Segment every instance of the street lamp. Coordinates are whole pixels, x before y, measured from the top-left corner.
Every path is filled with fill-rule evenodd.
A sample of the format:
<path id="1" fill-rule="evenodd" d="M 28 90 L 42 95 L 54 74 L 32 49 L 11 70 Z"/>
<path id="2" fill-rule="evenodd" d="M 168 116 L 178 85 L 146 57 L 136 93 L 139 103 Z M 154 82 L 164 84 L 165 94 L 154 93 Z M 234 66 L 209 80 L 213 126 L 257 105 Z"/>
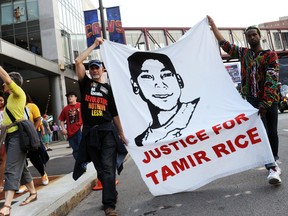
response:
<path id="1" fill-rule="evenodd" d="M 101 21 L 101 27 L 104 40 L 105 39 L 107 39 L 106 30 L 104 15 L 104 10 L 102 2 L 102 0 L 99 0 L 99 6 Z"/>

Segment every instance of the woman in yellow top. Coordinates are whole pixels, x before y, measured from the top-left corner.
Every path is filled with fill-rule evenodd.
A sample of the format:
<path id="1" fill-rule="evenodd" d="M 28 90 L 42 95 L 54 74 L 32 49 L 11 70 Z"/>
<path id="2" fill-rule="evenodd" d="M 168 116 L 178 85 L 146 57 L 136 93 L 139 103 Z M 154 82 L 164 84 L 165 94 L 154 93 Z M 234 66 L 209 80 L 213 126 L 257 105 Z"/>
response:
<path id="1" fill-rule="evenodd" d="M 5 182 L 4 186 L 5 196 L 5 202 L 3 207 L 0 211 L 0 216 L 10 215 L 11 204 L 14 197 L 15 191 L 19 190 L 20 183 L 25 184 L 31 194 L 19 205 L 21 206 L 26 205 L 38 199 L 36 190 L 34 186 L 33 179 L 29 171 L 25 162 L 27 153 L 22 151 L 20 145 L 20 136 L 18 126 L 14 126 L 7 129 L 7 135 L 5 141 L 6 153 L 7 155 L 5 171 Z M 12 123 L 12 121 L 8 115 L 6 108 L 8 108 L 11 113 L 17 121 L 23 119 L 24 115 L 24 110 L 26 103 L 26 97 L 24 92 L 20 86 L 21 86 L 23 82 L 23 78 L 19 73 L 15 72 L 7 73 L 0 65 L 0 76 L 4 83 L 3 86 L 4 92 L 9 94 L 3 116 L 3 126 L 9 127 Z"/>

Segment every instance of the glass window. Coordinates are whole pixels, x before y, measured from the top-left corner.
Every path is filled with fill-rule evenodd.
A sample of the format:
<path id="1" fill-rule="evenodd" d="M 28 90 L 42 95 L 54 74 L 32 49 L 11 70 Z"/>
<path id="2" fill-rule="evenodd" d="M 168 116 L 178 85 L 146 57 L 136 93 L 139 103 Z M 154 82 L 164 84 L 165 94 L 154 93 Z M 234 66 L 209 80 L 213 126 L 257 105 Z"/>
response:
<path id="1" fill-rule="evenodd" d="M 27 0 L 27 10 L 28 20 L 34 20 L 39 18 L 38 3 L 38 1 L 36 0 Z"/>
<path id="2" fill-rule="evenodd" d="M 84 35 L 78 35 L 77 40 L 78 38 L 78 43 L 79 51 L 82 52 L 86 49 L 87 49 L 87 46 L 86 35 L 82 34 Z"/>
<path id="3" fill-rule="evenodd" d="M 41 44 L 41 42 L 40 31 L 36 32 L 28 33 L 29 45 L 30 51 L 38 55 L 42 55 Z"/>
<path id="4" fill-rule="evenodd" d="M 13 31 L 3 31 L 2 34 L 2 39 L 11 43 L 14 44 L 14 36 Z"/>
<path id="5" fill-rule="evenodd" d="M 35 20 L 33 21 L 28 21 L 27 24 L 28 28 L 28 32 L 37 31 L 39 31 L 40 27 L 39 20 Z"/>
<path id="6" fill-rule="evenodd" d="M 24 34 L 16 34 L 15 37 L 16 41 L 16 45 L 24 49 L 29 50 L 29 48 L 27 39 L 27 35 L 26 33 Z"/>
<path id="7" fill-rule="evenodd" d="M 272 39 L 274 47 L 274 50 L 282 50 L 283 48 L 281 43 L 280 34 L 278 31 L 271 31 L 272 33 Z"/>
<path id="8" fill-rule="evenodd" d="M 1 4 L 1 25 L 12 24 L 13 22 L 13 16 L 14 16 L 11 3 L 10 4 L 8 3 L 5 3 Z"/>
<path id="9" fill-rule="evenodd" d="M 261 45 L 264 50 L 267 49 L 271 49 L 271 50 L 273 49 L 273 45 L 271 44 L 270 35 L 269 36 L 267 31 L 261 31 Z"/>
<path id="10" fill-rule="evenodd" d="M 66 10 L 67 11 L 65 6 L 63 4 L 62 10 L 63 14 L 63 18 L 62 22 L 64 26 L 67 26 L 67 21 L 66 20 L 67 14 Z"/>
<path id="11" fill-rule="evenodd" d="M 183 35 L 183 34 L 182 30 L 168 30 L 167 33 L 168 43 L 169 45 L 174 43 L 180 39 Z"/>
<path id="12" fill-rule="evenodd" d="M 63 30 L 61 30 L 62 44 L 62 46 L 64 54 L 65 63 L 69 65 L 71 63 L 70 44 L 69 34 Z"/>
<path id="13" fill-rule="evenodd" d="M 14 15 L 14 23 L 19 23 L 27 20 L 26 15 L 26 11 L 25 2 L 22 0 L 20 1 L 14 1 L 14 7 L 13 11 Z"/>
<path id="14" fill-rule="evenodd" d="M 288 47 L 288 31 L 284 30 L 282 30 L 282 33 L 281 33 L 283 41 L 284 47 L 287 51 Z"/>
<path id="15" fill-rule="evenodd" d="M 62 13 L 63 9 L 62 10 L 62 5 L 59 1 L 58 3 L 59 13 L 59 18 L 61 25 L 63 22 L 63 17 Z"/>
<path id="16" fill-rule="evenodd" d="M 164 32 L 163 30 L 151 30 L 147 32 L 148 39 L 149 45 L 150 50 L 156 50 L 162 47 L 166 46 L 166 42 Z"/>
<path id="17" fill-rule="evenodd" d="M 146 48 L 144 34 L 141 30 L 125 30 L 126 45 L 127 45 L 131 47 L 137 47 L 137 48 L 142 50 L 146 50 Z"/>
<path id="18" fill-rule="evenodd" d="M 244 36 L 243 30 L 233 30 L 232 33 L 233 40 L 234 44 L 240 46 L 245 47 L 246 45 L 245 34 Z"/>

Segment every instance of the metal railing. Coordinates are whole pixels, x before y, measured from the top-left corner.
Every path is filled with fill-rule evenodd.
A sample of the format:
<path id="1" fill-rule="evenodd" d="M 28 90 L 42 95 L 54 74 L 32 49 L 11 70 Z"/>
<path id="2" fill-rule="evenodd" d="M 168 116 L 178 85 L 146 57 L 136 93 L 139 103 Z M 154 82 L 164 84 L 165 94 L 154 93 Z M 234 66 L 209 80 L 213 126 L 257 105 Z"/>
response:
<path id="1" fill-rule="evenodd" d="M 169 45 L 175 42 L 182 37 L 189 28 L 168 28 L 158 27 L 148 28 L 142 27 L 136 28 L 128 27 L 124 28 L 125 32 L 125 38 L 127 46 L 136 47 L 142 50 L 150 50 L 152 51 Z M 270 49 L 276 51 L 280 59 L 281 58 L 288 57 L 288 28 L 261 28 L 261 44 L 263 49 Z M 244 32 L 246 28 L 219 28 L 225 39 L 233 43 L 241 46 L 248 47 L 248 44 Z M 219 51 L 222 57 L 222 59 L 229 60 L 229 56 L 221 49 L 219 47 Z M 217 43 L 216 38 L 215 39 L 215 43 Z"/>

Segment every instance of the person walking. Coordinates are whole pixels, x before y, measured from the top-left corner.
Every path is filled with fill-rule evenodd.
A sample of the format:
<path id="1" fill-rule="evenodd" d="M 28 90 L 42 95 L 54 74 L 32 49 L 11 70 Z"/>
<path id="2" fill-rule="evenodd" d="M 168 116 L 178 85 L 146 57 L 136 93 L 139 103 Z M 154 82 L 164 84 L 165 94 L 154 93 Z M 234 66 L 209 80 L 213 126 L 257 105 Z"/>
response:
<path id="1" fill-rule="evenodd" d="M 51 150 L 53 149 L 49 148 L 50 136 L 52 133 L 52 132 L 49 125 L 47 121 L 47 116 L 45 113 L 43 116 L 42 122 L 44 130 L 44 132 L 42 136 L 42 142 L 43 142 L 45 146 L 47 151 L 53 151 Z"/>
<path id="2" fill-rule="evenodd" d="M 120 121 L 116 107 L 111 87 L 105 83 L 101 83 L 101 77 L 104 71 L 102 62 L 95 60 L 89 61 L 89 73 L 91 78 L 86 74 L 86 70 L 83 62 L 93 50 L 103 42 L 103 38 L 97 38 L 92 45 L 79 55 L 75 60 L 76 69 L 81 95 L 81 111 L 83 122 L 82 138 L 78 154 L 73 173 L 73 177 L 76 181 L 85 171 L 82 166 L 83 162 L 89 162 L 89 158 L 92 161 L 97 171 L 98 178 L 101 182 L 103 187 L 102 194 L 102 202 L 104 206 L 105 216 L 117 216 L 118 214 L 116 210 L 117 194 L 115 182 L 116 178 L 116 160 L 118 148 L 118 144 L 122 142 L 126 143 L 125 138 Z M 118 131 L 117 134 L 116 127 Z"/>
<path id="3" fill-rule="evenodd" d="M 47 161 L 48 156 L 44 145 L 43 144 L 41 140 L 41 136 L 38 131 L 38 129 L 42 123 L 40 111 L 38 107 L 32 100 L 29 94 L 26 93 L 26 105 L 24 115 L 26 120 L 27 119 L 28 119 L 33 123 L 38 134 L 40 139 L 40 146 L 38 150 L 36 151 L 29 151 L 27 154 L 27 158 L 29 158 L 32 164 L 37 170 L 41 176 L 42 184 L 45 186 L 49 184 L 49 179 L 47 174 L 45 170 L 45 165 Z M 15 192 L 19 194 L 24 192 L 28 190 L 27 189 L 25 185 L 21 185 L 17 191 Z"/>
<path id="4" fill-rule="evenodd" d="M 45 147 L 41 140 L 40 141 L 40 146 L 38 150 L 36 151 L 32 151 L 28 152 L 27 157 L 31 159 L 30 160 L 33 165 L 37 170 L 41 176 L 42 184 L 45 186 L 49 184 L 49 179 L 47 174 L 45 170 L 45 166 L 48 158 L 46 154 L 46 157 L 44 156 L 46 151 Z M 40 125 L 42 124 L 40 111 L 38 107 L 32 100 L 29 94 L 26 94 L 26 100 L 27 102 L 25 110 L 25 118 L 29 119 L 34 124 L 36 132 Z M 41 138 L 40 134 L 38 132 L 39 138 Z"/>
<path id="5" fill-rule="evenodd" d="M 52 126 L 53 136 L 52 140 L 54 141 L 58 141 L 58 135 L 59 127 L 55 121 Z"/>
<path id="6" fill-rule="evenodd" d="M 279 142 L 278 133 L 278 104 L 277 85 L 279 77 L 279 66 L 277 53 L 270 50 L 264 50 L 261 46 L 261 30 L 256 26 L 249 26 L 245 31 L 245 35 L 250 48 L 242 47 L 232 44 L 224 38 L 218 29 L 213 20 L 210 16 L 207 16 L 209 24 L 222 49 L 233 58 L 238 58 L 241 63 L 241 94 L 251 105 L 259 110 L 259 114 L 265 126 L 275 162 L 269 164 L 265 164 L 265 166 L 268 171 L 268 182 L 273 185 L 277 185 L 281 184 L 281 177 L 280 179 L 281 170 L 276 162 L 279 158 L 278 153 Z"/>
<path id="7" fill-rule="evenodd" d="M 60 122 L 60 125 L 62 129 L 62 134 L 67 137 L 68 143 L 69 141 L 69 146 L 72 147 L 73 153 L 72 153 L 75 160 L 77 159 L 78 151 L 81 140 L 82 134 L 82 123 L 83 125 L 82 119 L 80 103 L 78 102 L 77 101 L 77 94 L 74 92 L 68 92 L 66 95 L 68 101 L 68 105 L 63 108 L 58 118 Z M 65 126 L 66 123 L 66 128 Z"/>
<path id="8" fill-rule="evenodd" d="M 24 116 L 24 110 L 26 102 L 26 97 L 24 92 L 22 88 L 23 79 L 19 72 L 11 72 L 8 74 L 0 65 L 0 76 L 3 81 L 4 92 L 9 94 L 7 99 L 7 103 L 4 110 L 2 127 L 1 130 L 1 139 L 5 138 L 5 144 L 7 157 L 6 161 L 5 174 L 5 182 L 4 186 L 5 196 L 5 200 L 3 208 L 0 211 L 0 215 L 10 215 L 11 205 L 13 199 L 16 191 L 19 189 L 20 183 L 25 184 L 29 191 L 29 195 L 19 206 L 23 206 L 28 204 L 37 200 L 37 194 L 36 190 L 34 186 L 33 179 L 27 167 L 26 162 L 26 155 L 27 153 L 21 150 L 21 140 L 19 131 L 18 127 L 14 121 L 13 123 L 7 112 L 7 108 L 9 110 L 16 120 L 21 120 Z M 2 144 L 2 140 L 0 142 Z"/>

